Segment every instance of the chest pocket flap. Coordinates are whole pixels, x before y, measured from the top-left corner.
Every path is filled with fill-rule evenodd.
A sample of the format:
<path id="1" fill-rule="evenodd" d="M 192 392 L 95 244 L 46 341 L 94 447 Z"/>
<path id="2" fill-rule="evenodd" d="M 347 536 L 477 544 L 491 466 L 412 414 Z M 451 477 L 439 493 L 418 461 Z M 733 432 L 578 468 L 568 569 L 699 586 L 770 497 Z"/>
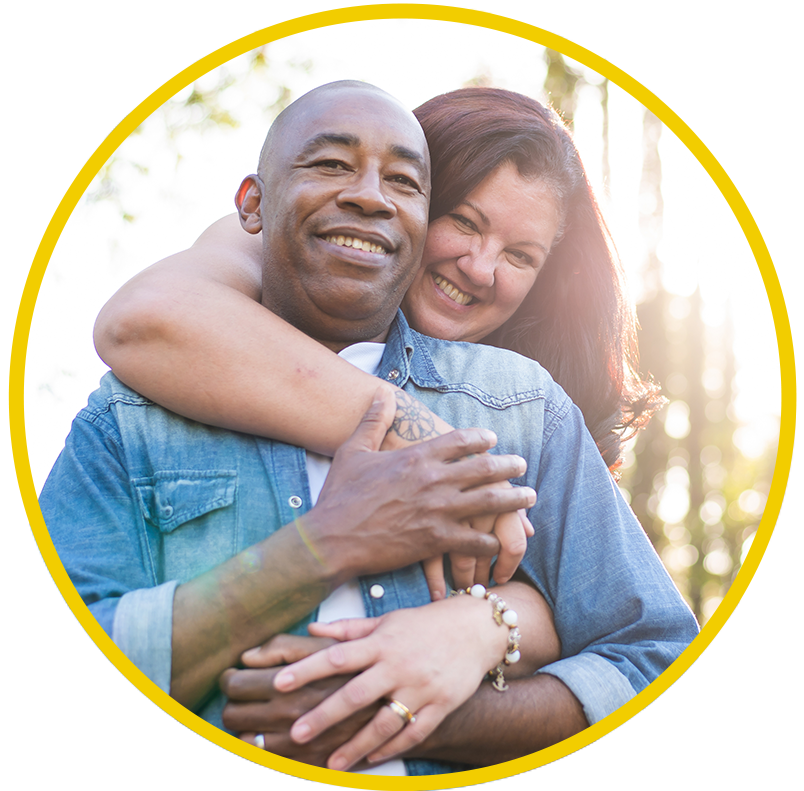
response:
<path id="1" fill-rule="evenodd" d="M 204 471 L 181 470 L 177 471 L 161 471 L 150 477 L 132 480 L 145 519 L 164 533 L 169 533 L 186 522 L 232 504 L 235 497 L 237 473 L 231 470 L 214 470 Z"/>

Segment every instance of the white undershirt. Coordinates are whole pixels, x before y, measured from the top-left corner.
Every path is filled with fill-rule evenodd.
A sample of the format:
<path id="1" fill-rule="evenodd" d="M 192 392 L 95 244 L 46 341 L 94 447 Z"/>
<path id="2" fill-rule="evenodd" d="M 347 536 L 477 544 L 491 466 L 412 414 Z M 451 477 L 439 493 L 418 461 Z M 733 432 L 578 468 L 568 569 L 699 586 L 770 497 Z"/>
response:
<path id="1" fill-rule="evenodd" d="M 367 614 L 357 578 L 346 582 L 334 591 L 319 607 L 318 620 L 326 623 L 345 618 L 365 618 Z M 374 375 L 378 372 L 386 344 L 363 342 L 346 347 L 338 355 L 365 372 Z M 307 451 L 306 457 L 307 470 L 312 504 L 316 503 L 333 460 L 329 457 Z M 381 775 L 408 775 L 404 763 L 400 758 L 361 771 L 358 773 Z"/>

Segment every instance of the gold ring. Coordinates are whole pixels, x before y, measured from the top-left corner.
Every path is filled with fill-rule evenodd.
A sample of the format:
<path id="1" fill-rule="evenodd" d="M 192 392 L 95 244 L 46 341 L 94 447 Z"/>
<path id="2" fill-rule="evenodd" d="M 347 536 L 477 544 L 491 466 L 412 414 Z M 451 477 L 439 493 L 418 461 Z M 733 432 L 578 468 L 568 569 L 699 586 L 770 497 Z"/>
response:
<path id="1" fill-rule="evenodd" d="M 397 700 L 390 698 L 387 704 L 392 711 L 403 719 L 406 725 L 414 723 L 416 720 L 416 716 L 403 704 Z"/>

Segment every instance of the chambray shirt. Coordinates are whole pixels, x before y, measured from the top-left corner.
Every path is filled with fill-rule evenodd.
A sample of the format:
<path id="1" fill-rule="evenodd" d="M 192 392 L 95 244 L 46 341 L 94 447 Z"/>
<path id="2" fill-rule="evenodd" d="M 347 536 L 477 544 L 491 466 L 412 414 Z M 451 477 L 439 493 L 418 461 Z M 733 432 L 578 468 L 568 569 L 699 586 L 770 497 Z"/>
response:
<path id="1" fill-rule="evenodd" d="M 560 678 L 580 700 L 590 724 L 608 715 L 658 677 L 697 634 L 697 625 L 611 477 L 574 404 L 537 363 L 497 348 L 435 340 L 410 330 L 401 312 L 390 329 L 379 375 L 406 390 L 456 427 L 486 426 L 499 436 L 495 452 L 521 454 L 528 462 L 527 474 L 514 482 L 535 487 L 539 498 L 529 514 L 535 530 L 521 567 L 552 608 L 563 658 L 539 671 Z M 311 506 L 304 450 L 284 443 L 206 426 L 170 413 L 130 389 L 109 373 L 76 418 L 65 445 L 41 493 L 40 504 L 54 544 L 73 583 L 95 617 L 121 650 L 162 689 L 170 691 L 172 608 L 175 588 L 262 540 Z M 359 579 L 368 616 L 429 603 L 429 592 L 419 563 L 396 571 Z M 431 761 L 407 761 L 409 774 L 439 773 L 463 768 Z M 221 728 L 222 695 L 217 695 L 197 713 Z M 315 611 L 290 631 L 303 634 Z"/>

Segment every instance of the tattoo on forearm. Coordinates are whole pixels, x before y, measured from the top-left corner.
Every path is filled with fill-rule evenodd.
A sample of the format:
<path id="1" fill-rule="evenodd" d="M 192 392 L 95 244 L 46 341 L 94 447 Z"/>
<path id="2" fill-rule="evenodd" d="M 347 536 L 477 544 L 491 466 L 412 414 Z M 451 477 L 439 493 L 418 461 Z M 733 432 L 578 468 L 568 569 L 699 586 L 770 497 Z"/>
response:
<path id="1" fill-rule="evenodd" d="M 436 436 L 440 436 L 441 432 L 436 428 L 433 414 L 430 410 L 403 391 L 399 390 L 395 393 L 397 410 L 389 432 L 394 432 L 404 440 L 412 442 L 424 440 Z"/>

